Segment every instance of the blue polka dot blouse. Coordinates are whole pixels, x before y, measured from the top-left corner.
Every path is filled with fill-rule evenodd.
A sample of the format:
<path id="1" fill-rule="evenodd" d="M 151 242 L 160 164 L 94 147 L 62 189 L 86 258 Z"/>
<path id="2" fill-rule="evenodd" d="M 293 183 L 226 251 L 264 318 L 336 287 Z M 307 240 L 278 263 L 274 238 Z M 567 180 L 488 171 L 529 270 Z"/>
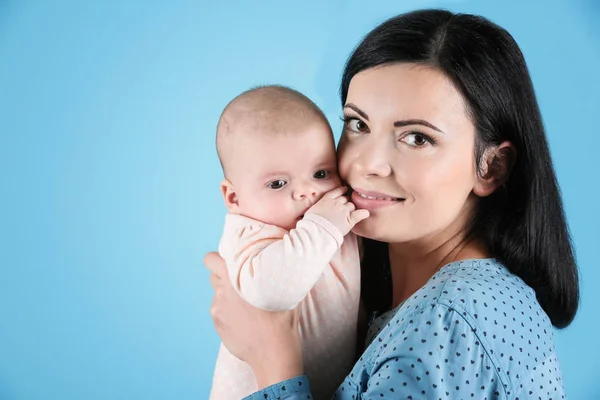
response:
<path id="1" fill-rule="evenodd" d="M 367 340 L 367 348 L 348 376 L 333 395 L 334 399 L 563 399 L 565 395 L 554 343 L 554 331 L 549 319 L 540 306 L 533 290 L 494 259 L 460 261 L 446 265 L 430 279 L 428 283 L 398 307 L 382 315 L 371 324 Z M 276 399 L 312 399 L 309 383 L 304 375 L 269 387 L 248 397 L 253 400 Z"/>

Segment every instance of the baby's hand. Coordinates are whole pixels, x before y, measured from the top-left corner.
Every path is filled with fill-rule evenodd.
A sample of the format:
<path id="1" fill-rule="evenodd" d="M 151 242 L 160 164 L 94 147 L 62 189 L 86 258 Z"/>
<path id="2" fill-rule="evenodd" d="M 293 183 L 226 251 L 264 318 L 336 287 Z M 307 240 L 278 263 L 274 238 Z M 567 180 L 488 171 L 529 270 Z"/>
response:
<path id="1" fill-rule="evenodd" d="M 347 191 L 347 187 L 339 187 L 328 192 L 306 212 L 311 213 L 321 216 L 326 219 L 334 225 L 339 230 L 342 235 L 346 235 L 357 223 L 369 217 L 369 211 L 364 209 L 356 210 L 354 204 L 347 199 L 344 195 Z"/>

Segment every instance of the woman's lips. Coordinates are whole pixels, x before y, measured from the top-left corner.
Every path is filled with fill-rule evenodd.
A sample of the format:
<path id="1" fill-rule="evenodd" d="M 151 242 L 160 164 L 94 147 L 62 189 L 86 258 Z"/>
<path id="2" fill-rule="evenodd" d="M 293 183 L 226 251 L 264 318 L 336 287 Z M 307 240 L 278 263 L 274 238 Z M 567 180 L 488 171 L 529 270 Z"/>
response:
<path id="1" fill-rule="evenodd" d="M 400 203 L 406 199 L 392 196 L 387 194 L 359 189 L 353 189 L 351 196 L 351 200 L 358 209 L 374 210 L 375 209 Z"/>

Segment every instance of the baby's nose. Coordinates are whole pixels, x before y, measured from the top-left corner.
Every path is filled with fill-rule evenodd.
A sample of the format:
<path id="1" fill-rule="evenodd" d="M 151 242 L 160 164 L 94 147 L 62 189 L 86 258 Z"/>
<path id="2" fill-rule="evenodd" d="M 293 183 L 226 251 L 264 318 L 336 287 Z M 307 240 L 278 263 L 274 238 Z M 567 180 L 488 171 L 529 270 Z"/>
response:
<path id="1" fill-rule="evenodd" d="M 296 189 L 295 194 L 297 199 L 304 199 L 316 197 L 318 195 L 318 191 L 315 185 L 311 185 L 311 184 L 306 183 L 301 185 Z"/>

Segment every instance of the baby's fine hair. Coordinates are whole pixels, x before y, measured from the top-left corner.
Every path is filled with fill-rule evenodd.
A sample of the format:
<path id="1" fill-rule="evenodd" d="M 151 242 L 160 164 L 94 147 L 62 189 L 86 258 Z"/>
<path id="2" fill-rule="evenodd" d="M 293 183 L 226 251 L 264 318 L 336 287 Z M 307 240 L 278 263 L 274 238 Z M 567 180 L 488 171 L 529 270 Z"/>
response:
<path id="1" fill-rule="evenodd" d="M 217 152 L 223 171 L 226 177 L 227 153 L 227 149 L 233 142 L 236 135 L 242 134 L 246 135 L 253 134 L 287 134 L 297 132 L 316 122 L 324 123 L 330 129 L 326 117 L 319 107 L 306 96 L 294 89 L 280 85 L 265 85 L 252 88 L 242 93 L 229 102 L 222 112 L 217 125 L 216 142 Z"/>

